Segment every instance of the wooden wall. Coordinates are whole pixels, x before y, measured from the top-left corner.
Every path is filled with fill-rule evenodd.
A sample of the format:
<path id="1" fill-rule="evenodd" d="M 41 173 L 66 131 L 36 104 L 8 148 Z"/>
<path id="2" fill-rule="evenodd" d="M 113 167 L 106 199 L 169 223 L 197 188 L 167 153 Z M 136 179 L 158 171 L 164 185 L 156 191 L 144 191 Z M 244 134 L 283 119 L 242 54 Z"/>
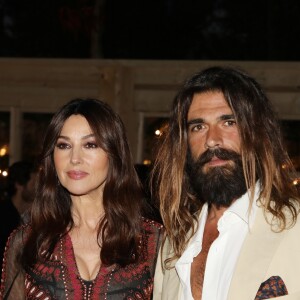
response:
<path id="1" fill-rule="evenodd" d="M 22 112 L 53 112 L 63 104 L 73 98 L 80 97 L 91 97 L 100 98 L 108 102 L 121 116 L 126 126 L 135 162 L 142 162 L 143 123 L 144 118 L 148 116 L 167 116 L 173 98 L 185 78 L 206 67 L 214 65 L 226 65 L 240 67 L 255 77 L 263 86 L 269 95 L 282 119 L 300 120 L 300 62 L 265 62 L 213 61 L 147 61 L 75 59 L 21 59 L 1 58 L 0 63 L 0 111 L 11 111 L 10 144 L 10 158 L 11 162 L 18 160 L 21 154 L 20 135 L 21 135 L 20 120 Z"/>

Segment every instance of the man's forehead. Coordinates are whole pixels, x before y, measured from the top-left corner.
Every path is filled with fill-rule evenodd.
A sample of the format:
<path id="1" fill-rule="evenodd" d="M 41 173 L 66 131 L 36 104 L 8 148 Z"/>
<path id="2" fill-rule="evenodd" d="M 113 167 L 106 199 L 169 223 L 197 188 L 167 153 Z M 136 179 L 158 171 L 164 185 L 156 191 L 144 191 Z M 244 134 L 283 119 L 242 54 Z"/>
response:
<path id="1" fill-rule="evenodd" d="M 222 92 L 214 91 L 213 92 L 209 91 L 210 92 L 196 93 L 193 97 L 188 112 L 188 119 L 199 116 L 199 115 L 203 115 L 203 117 L 207 114 L 216 114 L 214 115 L 223 114 L 227 114 L 225 115 L 233 114 L 232 110 L 225 99 L 225 98 Z"/>

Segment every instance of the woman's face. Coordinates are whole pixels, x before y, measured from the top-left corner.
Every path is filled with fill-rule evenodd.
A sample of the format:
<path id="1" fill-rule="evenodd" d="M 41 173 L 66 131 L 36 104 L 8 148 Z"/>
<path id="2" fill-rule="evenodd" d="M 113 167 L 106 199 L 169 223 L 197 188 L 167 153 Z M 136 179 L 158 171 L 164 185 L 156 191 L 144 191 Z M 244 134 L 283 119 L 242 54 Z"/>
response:
<path id="1" fill-rule="evenodd" d="M 70 192 L 71 196 L 89 196 L 97 198 L 102 195 L 109 168 L 109 161 L 108 156 L 104 150 L 100 148 L 96 141 L 95 135 L 92 131 L 86 119 L 80 115 L 71 115 L 65 122 L 56 143 L 54 151 L 54 161 L 57 174 L 61 185 L 65 187 Z"/>

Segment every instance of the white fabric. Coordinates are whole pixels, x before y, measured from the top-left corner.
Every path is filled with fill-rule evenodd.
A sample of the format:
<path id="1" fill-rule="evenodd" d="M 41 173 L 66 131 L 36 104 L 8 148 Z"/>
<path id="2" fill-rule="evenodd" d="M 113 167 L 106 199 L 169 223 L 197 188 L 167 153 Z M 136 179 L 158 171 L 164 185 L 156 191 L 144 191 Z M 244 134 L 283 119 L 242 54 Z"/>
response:
<path id="1" fill-rule="evenodd" d="M 227 299 L 229 289 L 232 276 L 243 242 L 253 223 L 257 209 L 256 201 L 253 202 L 250 215 L 248 214 L 249 206 L 249 200 L 248 193 L 235 201 L 224 213 L 218 222 L 218 226 L 219 236 L 211 245 L 207 258 L 202 294 L 202 300 L 223 300 Z M 201 251 L 203 233 L 208 212 L 208 206 L 204 205 L 200 216 L 198 229 L 185 251 L 176 264 L 175 267 L 182 285 L 182 291 L 181 300 L 193 300 L 191 291 L 190 282 L 191 264 L 193 260 Z M 256 187 L 255 201 L 258 197 L 258 184 Z"/>

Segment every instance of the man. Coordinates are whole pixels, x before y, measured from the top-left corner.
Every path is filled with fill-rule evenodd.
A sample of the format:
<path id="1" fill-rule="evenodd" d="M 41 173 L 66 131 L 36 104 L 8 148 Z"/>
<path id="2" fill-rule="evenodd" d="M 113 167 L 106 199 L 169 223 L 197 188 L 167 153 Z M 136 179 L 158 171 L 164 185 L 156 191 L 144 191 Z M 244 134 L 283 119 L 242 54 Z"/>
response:
<path id="1" fill-rule="evenodd" d="M 154 287 L 154 299 L 185 300 L 246 300 L 271 299 L 285 295 L 282 299 L 300 299 L 300 224 L 297 220 L 300 198 L 296 187 L 292 185 L 293 167 L 282 144 L 279 126 L 268 99 L 257 82 L 245 73 L 231 68 L 213 67 L 196 74 L 188 80 L 175 98 L 171 115 L 154 167 L 154 186 L 160 201 L 160 209 L 167 236 L 161 250 L 161 260 L 157 265 Z"/>
<path id="2" fill-rule="evenodd" d="M 25 213 L 30 207 L 32 202 L 34 198 L 34 187 L 36 175 L 36 171 L 33 164 L 29 162 L 23 161 L 18 161 L 10 166 L 8 171 L 7 186 L 7 197 L 4 201 L 0 202 L 0 254 L 1 264 L 2 266 L 3 254 L 6 242 L 12 230 L 16 228 L 20 223 L 22 221 L 26 220 L 27 217 Z"/>

